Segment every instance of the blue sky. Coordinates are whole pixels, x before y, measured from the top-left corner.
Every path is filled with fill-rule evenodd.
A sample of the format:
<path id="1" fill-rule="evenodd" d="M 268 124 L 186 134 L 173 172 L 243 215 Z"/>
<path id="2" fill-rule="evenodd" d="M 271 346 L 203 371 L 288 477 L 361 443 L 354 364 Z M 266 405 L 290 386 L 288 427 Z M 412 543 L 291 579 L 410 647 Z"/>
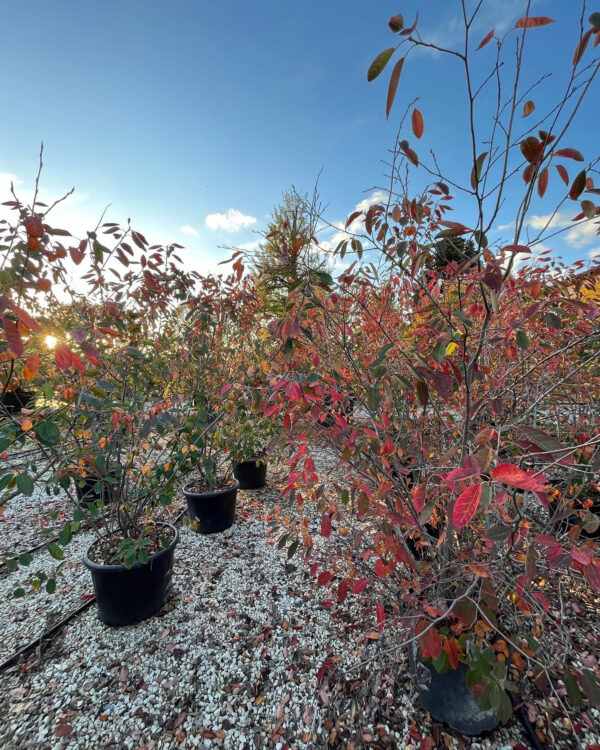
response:
<path id="1" fill-rule="evenodd" d="M 464 177 L 467 152 L 460 145 L 464 132 L 464 98 L 456 67 L 430 52 L 419 52 L 407 61 L 389 122 L 384 117 L 389 70 L 369 85 L 365 73 L 374 55 L 397 40 L 387 28 L 388 17 L 401 11 L 409 23 L 420 9 L 422 37 L 453 45 L 458 42 L 458 1 L 440 0 L 366 3 L 344 0 L 258 1 L 146 0 L 79 2 L 72 0 L 22 0 L 3 7 L 3 115 L 0 121 L 0 188 L 5 201 L 10 178 L 26 196 L 34 180 L 40 141 L 45 143 L 44 195 L 47 199 L 75 185 L 76 195 L 58 212 L 57 221 L 80 232 L 94 224 L 104 207 L 110 203 L 108 220 L 123 221 L 127 218 L 151 240 L 180 242 L 190 248 L 186 256 L 202 272 L 227 255 L 218 245 L 242 245 L 257 240 L 253 230 L 264 229 L 271 210 L 289 186 L 310 192 L 321 169 L 320 192 L 329 222 L 339 223 L 378 186 L 385 185 L 383 160 L 394 141 L 399 119 L 409 101 L 417 97 L 425 119 L 425 137 L 417 144 L 409 129 L 403 134 L 422 155 L 434 146 L 448 172 Z M 528 32 L 533 63 L 527 74 L 532 82 L 555 62 L 569 70 L 580 7 L 576 0 L 536 0 L 531 14 L 555 17 L 557 24 Z M 472 35 L 481 38 L 492 28 L 507 30 L 523 12 L 525 0 L 488 0 Z M 591 157 L 600 106 L 600 83 L 595 83 L 568 143 Z M 600 244 L 593 227 L 577 230 L 568 242 L 556 239 L 549 245 L 569 259 L 588 258 Z M 533 215 L 545 216 L 563 189 L 553 173 L 545 204 L 531 206 Z M 533 95 L 540 113 L 561 81 L 561 73 Z M 557 227 L 566 224 L 580 210 L 572 201 L 554 220 Z M 478 53 L 484 67 L 493 60 L 493 45 Z M 510 224 L 514 213 L 508 207 L 498 222 Z M 565 163 L 573 177 L 580 165 Z M 566 42 L 560 42 L 566 25 L 569 29 Z"/>

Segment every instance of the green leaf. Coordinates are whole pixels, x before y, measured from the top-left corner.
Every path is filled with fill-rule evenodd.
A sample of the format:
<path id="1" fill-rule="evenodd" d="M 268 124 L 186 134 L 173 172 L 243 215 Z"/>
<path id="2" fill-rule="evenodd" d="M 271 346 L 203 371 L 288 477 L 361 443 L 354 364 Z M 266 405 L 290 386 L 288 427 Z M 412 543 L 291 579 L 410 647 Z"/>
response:
<path id="1" fill-rule="evenodd" d="M 284 533 L 280 538 L 278 544 L 278 549 L 282 549 L 285 545 L 290 535 L 289 533 Z"/>
<path id="2" fill-rule="evenodd" d="M 33 556 L 29 553 L 23 553 L 19 555 L 18 560 L 20 564 L 24 566 L 28 566 L 32 561 L 33 560 Z"/>
<path id="3" fill-rule="evenodd" d="M 435 346 L 431 353 L 431 355 L 436 362 L 440 364 L 444 358 L 446 353 L 446 344 L 440 340 Z"/>
<path id="4" fill-rule="evenodd" d="M 525 332 L 521 329 L 518 329 L 516 336 L 516 342 L 519 347 L 523 349 L 527 349 L 529 345 L 529 340 Z"/>
<path id="5" fill-rule="evenodd" d="M 51 578 L 47 581 L 46 585 L 46 589 L 47 593 L 51 594 L 55 592 L 56 588 L 56 579 L 52 578 Z"/>
<path id="6" fill-rule="evenodd" d="M 36 425 L 35 433 L 40 442 L 52 446 L 56 445 L 60 442 L 61 436 L 60 430 L 57 424 L 51 421 L 45 420 Z"/>
<path id="7" fill-rule="evenodd" d="M 299 545 L 299 540 L 295 540 L 290 546 L 288 549 L 287 556 L 289 560 L 293 557 L 297 550 Z"/>
<path id="8" fill-rule="evenodd" d="M 14 598 L 20 598 L 24 597 L 26 593 L 24 589 L 22 587 L 18 587 L 20 588 L 15 589 L 13 593 Z"/>
<path id="9" fill-rule="evenodd" d="M 559 317 L 554 313 L 550 312 L 546 312 L 543 317 L 544 322 L 550 327 L 556 330 L 561 330 L 561 321 Z"/>
<path id="10" fill-rule="evenodd" d="M 576 679 L 572 672 L 566 672 L 563 679 L 567 692 L 568 699 L 573 706 L 578 706 L 582 704 L 583 697 Z"/>
<path id="11" fill-rule="evenodd" d="M 72 531 L 70 523 L 68 523 L 60 530 L 58 537 L 58 541 L 62 546 L 67 545 L 71 541 L 72 537 Z"/>
<path id="12" fill-rule="evenodd" d="M 384 69 L 395 50 L 395 47 L 390 47 L 379 53 L 370 66 L 368 70 L 367 77 L 368 82 L 370 82 L 377 78 Z"/>
<path id="13" fill-rule="evenodd" d="M 600 12 L 593 12 L 589 17 L 588 21 L 589 21 L 590 25 L 596 29 L 600 29 Z"/>
<path id="14" fill-rule="evenodd" d="M 29 496 L 33 495 L 34 487 L 33 479 L 25 472 L 24 472 L 17 475 L 16 482 L 18 490 L 24 495 Z"/>
<path id="15" fill-rule="evenodd" d="M 54 559 L 61 560 L 64 558 L 64 553 L 60 546 L 55 543 L 53 543 L 48 546 L 48 550 L 50 554 Z"/>
<path id="16" fill-rule="evenodd" d="M 583 691 L 593 706 L 600 708 L 600 685 L 596 680 L 594 675 L 589 669 L 583 669 L 581 674 L 582 678 L 582 685 Z"/>
<path id="17" fill-rule="evenodd" d="M 90 514 L 95 518 L 98 518 L 99 514 L 99 512 L 98 508 L 96 504 L 91 502 L 87 502 L 86 505 Z"/>

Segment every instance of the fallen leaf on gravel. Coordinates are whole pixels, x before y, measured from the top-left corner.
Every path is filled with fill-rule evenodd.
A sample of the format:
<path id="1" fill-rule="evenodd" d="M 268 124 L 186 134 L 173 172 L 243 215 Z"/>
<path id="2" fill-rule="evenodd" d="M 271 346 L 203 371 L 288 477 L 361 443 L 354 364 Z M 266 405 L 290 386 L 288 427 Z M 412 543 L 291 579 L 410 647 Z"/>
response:
<path id="1" fill-rule="evenodd" d="M 174 728 L 176 728 L 180 726 L 185 721 L 187 717 L 187 713 L 183 710 L 178 716 L 175 721 L 174 724 Z"/>
<path id="2" fill-rule="evenodd" d="M 304 710 L 302 716 L 303 721 L 306 726 L 311 726 L 314 718 L 314 714 L 310 705 L 306 705 Z"/>
<path id="3" fill-rule="evenodd" d="M 124 683 L 128 680 L 129 674 L 128 669 L 126 665 L 123 665 L 119 671 L 118 678 L 119 681 Z"/>
<path id="4" fill-rule="evenodd" d="M 57 737 L 65 737 L 69 735 L 73 731 L 73 727 L 70 725 L 62 725 L 57 729 L 55 733 Z"/>
<path id="5" fill-rule="evenodd" d="M 21 688 L 15 688 L 10 691 L 11 698 L 18 701 L 19 700 L 24 697 L 26 691 L 24 688 L 20 687 Z"/>
<path id="6" fill-rule="evenodd" d="M 276 713 L 277 719 L 282 719 L 283 717 L 286 704 L 289 702 L 292 696 L 291 690 L 287 695 L 282 701 L 278 707 Z"/>

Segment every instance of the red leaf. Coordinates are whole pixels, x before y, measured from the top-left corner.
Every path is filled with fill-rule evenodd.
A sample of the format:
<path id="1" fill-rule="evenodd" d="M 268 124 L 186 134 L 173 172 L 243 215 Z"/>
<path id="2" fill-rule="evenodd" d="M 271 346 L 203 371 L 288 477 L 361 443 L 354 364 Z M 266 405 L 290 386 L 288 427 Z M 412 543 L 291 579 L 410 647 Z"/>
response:
<path id="1" fill-rule="evenodd" d="M 589 29 L 582 37 L 577 46 L 574 52 L 572 63 L 575 68 L 580 61 L 584 54 L 590 39 L 593 29 Z"/>
<path id="2" fill-rule="evenodd" d="M 548 169 L 549 168 L 545 167 L 540 174 L 538 178 L 537 185 L 537 189 L 539 197 L 543 197 L 545 193 L 547 188 L 549 175 Z"/>
<path id="3" fill-rule="evenodd" d="M 375 563 L 374 567 L 374 571 L 377 576 L 381 578 L 386 578 L 389 572 L 387 567 L 383 560 L 380 557 Z"/>
<path id="4" fill-rule="evenodd" d="M 20 322 L 36 334 L 40 331 L 40 327 L 36 320 L 33 319 L 27 312 L 17 305 L 11 301 L 8 301 L 8 306 L 12 311 Z"/>
<path id="5" fill-rule="evenodd" d="M 515 465 L 506 463 L 502 463 L 495 467 L 492 472 L 492 477 L 502 483 L 521 489 L 535 492 L 538 491 L 543 492 L 545 488 L 545 481 L 543 477 L 534 475 L 533 473 L 524 471 Z"/>
<path id="6" fill-rule="evenodd" d="M 444 645 L 444 649 L 448 657 L 449 662 L 452 668 L 453 669 L 457 669 L 459 662 L 459 655 L 457 645 L 455 639 L 446 639 Z"/>
<path id="7" fill-rule="evenodd" d="M 458 529 L 465 527 L 472 519 L 479 505 L 482 489 L 482 485 L 478 483 L 470 486 L 459 495 L 456 501 L 453 512 L 453 525 Z"/>
<path id="8" fill-rule="evenodd" d="M 12 321 L 4 316 L 1 319 L 3 324 L 8 347 L 13 357 L 18 358 L 22 356 L 24 352 L 24 345 L 17 327 Z"/>
<path id="9" fill-rule="evenodd" d="M 586 566 L 585 571 L 585 575 L 590 585 L 595 591 L 600 592 L 600 560 L 596 559 L 593 559 L 590 565 Z"/>
<path id="10" fill-rule="evenodd" d="M 378 627 L 379 632 L 382 633 L 385 619 L 385 613 L 383 605 L 379 601 L 376 606 L 376 612 Z"/>
<path id="11" fill-rule="evenodd" d="M 73 363 L 73 353 L 66 345 L 61 343 L 55 347 L 54 356 L 55 362 L 61 371 L 67 370 Z"/>
<path id="12" fill-rule="evenodd" d="M 345 600 L 347 596 L 348 590 L 348 586 L 347 579 L 344 579 L 339 583 L 338 588 L 337 599 L 338 603 L 342 604 Z"/>
<path id="13" fill-rule="evenodd" d="M 426 484 L 422 483 L 412 489 L 411 493 L 413 501 L 413 505 L 417 513 L 421 513 L 425 506 L 425 490 Z"/>
<path id="14" fill-rule="evenodd" d="M 357 218 L 362 214 L 362 211 L 354 211 L 349 217 L 345 225 L 345 228 L 349 228 L 347 227 Z"/>
<path id="15" fill-rule="evenodd" d="M 73 727 L 71 725 L 65 724 L 60 726 L 59 726 L 55 733 L 56 737 L 65 737 L 69 735 L 73 731 Z"/>
<path id="16" fill-rule="evenodd" d="M 430 627 L 419 639 L 419 643 L 423 651 L 423 655 L 427 657 L 428 656 L 434 659 L 438 659 L 443 651 L 441 638 L 435 627 Z"/>
<path id="17" fill-rule="evenodd" d="M 530 254 L 531 250 L 528 246 L 520 245 L 510 245 L 502 248 L 503 251 L 512 252 L 517 252 Z"/>
<path id="18" fill-rule="evenodd" d="M 412 124 L 412 129 L 414 134 L 417 138 L 421 138 L 424 132 L 424 122 L 423 117 L 420 111 L 416 107 L 413 111 L 411 120 Z"/>
<path id="19" fill-rule="evenodd" d="M 84 355 L 94 366 L 98 366 L 99 362 L 99 354 L 97 350 L 93 345 L 85 341 L 80 344 L 80 347 Z"/>
<path id="20" fill-rule="evenodd" d="M 329 571 L 324 571 L 319 574 L 317 581 L 317 586 L 325 586 L 332 580 L 333 574 Z"/>
<path id="21" fill-rule="evenodd" d="M 571 558 L 575 561 L 580 563 L 585 566 L 589 565 L 592 561 L 592 557 L 589 552 L 583 549 L 573 548 L 570 551 Z"/>
<path id="22" fill-rule="evenodd" d="M 553 155 L 556 156 L 573 159 L 573 160 L 582 162 L 585 161 L 584 156 L 578 150 L 571 148 L 558 149 L 560 150 L 555 151 Z"/>
<path id="23" fill-rule="evenodd" d="M 477 48 L 477 50 L 479 50 L 486 46 L 491 40 L 494 36 L 495 29 L 492 29 L 483 39 L 480 43 Z"/>
<path id="24" fill-rule="evenodd" d="M 567 186 L 569 185 L 569 177 L 568 173 L 566 169 L 563 165 L 557 164 L 559 165 L 555 165 L 560 177 Z"/>
<path id="25" fill-rule="evenodd" d="M 367 584 L 366 578 L 361 578 L 354 581 L 353 586 L 353 593 L 356 595 L 360 594 L 365 588 Z"/>
<path id="26" fill-rule="evenodd" d="M 522 28 L 526 29 L 531 28 L 535 28 L 543 26 L 550 24 L 554 22 L 554 20 L 548 17 L 524 17 L 519 19 L 516 23 L 514 28 Z"/>
<path id="27" fill-rule="evenodd" d="M 569 197 L 573 200 L 577 200 L 583 192 L 586 186 L 586 171 L 582 170 L 576 177 L 573 182 L 570 189 L 569 193 Z"/>
<path id="28" fill-rule="evenodd" d="M 321 527 L 320 534 L 326 538 L 329 538 L 332 530 L 331 517 L 329 514 L 324 514 L 321 519 Z"/>
<path id="29" fill-rule="evenodd" d="M 401 58 L 396 63 L 393 69 L 390 79 L 388 89 L 386 107 L 386 118 L 388 118 L 391 110 L 396 93 L 401 73 L 405 58 Z"/>

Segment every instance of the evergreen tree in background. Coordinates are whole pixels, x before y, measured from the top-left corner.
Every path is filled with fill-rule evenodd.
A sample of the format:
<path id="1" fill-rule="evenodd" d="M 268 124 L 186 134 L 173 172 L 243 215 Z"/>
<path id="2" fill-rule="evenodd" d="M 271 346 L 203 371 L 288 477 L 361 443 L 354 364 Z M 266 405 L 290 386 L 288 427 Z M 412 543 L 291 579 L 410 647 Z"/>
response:
<path id="1" fill-rule="evenodd" d="M 284 192 L 281 203 L 274 208 L 267 230 L 253 257 L 252 266 L 256 287 L 261 304 L 266 314 L 280 317 L 285 310 L 287 297 L 292 290 L 310 283 L 322 285 L 330 283 L 330 266 L 319 250 L 314 239 L 317 217 L 317 212 L 313 210 L 315 204 L 309 204 L 307 196 L 301 196 L 294 192 Z"/>
<path id="2" fill-rule="evenodd" d="M 473 257 L 477 251 L 474 243 L 472 239 L 466 240 L 462 237 L 458 236 L 454 237 L 441 239 L 436 245 L 429 259 L 425 264 L 426 270 L 434 270 L 439 273 L 443 273 L 449 263 L 454 262 L 459 265 L 464 261 Z"/>

